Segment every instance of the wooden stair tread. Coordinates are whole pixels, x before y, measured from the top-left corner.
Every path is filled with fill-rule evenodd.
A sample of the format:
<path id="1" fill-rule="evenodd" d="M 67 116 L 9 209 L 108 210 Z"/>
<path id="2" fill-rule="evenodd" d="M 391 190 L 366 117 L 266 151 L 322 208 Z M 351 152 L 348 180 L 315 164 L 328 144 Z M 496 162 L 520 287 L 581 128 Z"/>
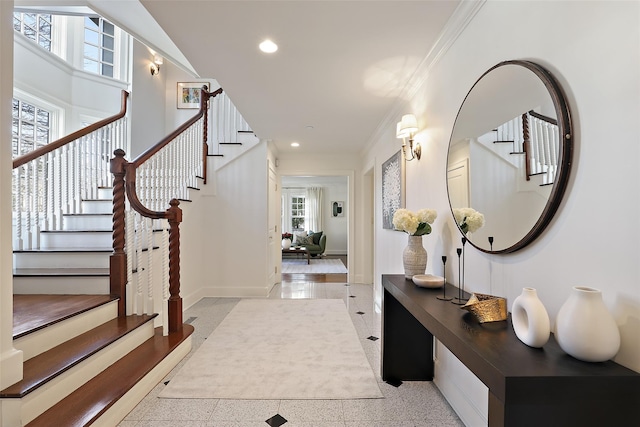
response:
<path id="1" fill-rule="evenodd" d="M 64 277 L 87 276 L 95 276 L 99 277 L 104 276 L 109 276 L 110 268 L 15 268 L 13 271 L 13 277 L 36 277 L 40 276 L 55 277 Z"/>
<path id="2" fill-rule="evenodd" d="M 159 363 L 193 333 L 194 327 L 185 323 L 182 331 L 162 336 L 162 328 L 156 328 L 155 335 L 61 401 L 29 423 L 27 427 L 50 427 L 54 419 L 57 426 L 83 426 L 90 425 Z"/>
<path id="3" fill-rule="evenodd" d="M 64 372 L 83 361 L 147 322 L 152 320 L 157 315 L 133 315 L 113 319 L 95 328 L 65 342 L 24 362 L 24 372 L 22 380 L 0 392 L 0 398 L 21 398 L 37 389 Z"/>
<path id="4" fill-rule="evenodd" d="M 113 253 L 113 248 L 97 247 L 85 247 L 83 248 L 45 248 L 31 249 L 13 250 L 13 253 L 77 253 L 89 253 L 96 252 L 109 253 Z"/>
<path id="5" fill-rule="evenodd" d="M 45 327 L 67 319 L 118 299 L 109 295 L 53 295 L 31 294 L 27 295 L 17 294 L 13 294 L 13 338 L 16 339 L 41 329 Z"/>

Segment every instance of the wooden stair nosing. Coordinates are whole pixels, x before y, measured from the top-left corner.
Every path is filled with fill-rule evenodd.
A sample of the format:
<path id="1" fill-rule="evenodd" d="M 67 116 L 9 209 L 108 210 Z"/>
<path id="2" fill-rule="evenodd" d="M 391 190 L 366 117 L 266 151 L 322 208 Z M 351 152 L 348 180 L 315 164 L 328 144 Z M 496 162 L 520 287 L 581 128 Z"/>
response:
<path id="1" fill-rule="evenodd" d="M 224 155 L 222 154 L 207 154 L 208 157 L 224 157 Z"/>
<path id="2" fill-rule="evenodd" d="M 217 144 L 222 145 L 243 145 L 242 143 L 238 142 L 220 142 Z"/>
<path id="3" fill-rule="evenodd" d="M 72 426 L 84 426 L 92 424 L 120 398 L 192 334 L 194 330 L 193 326 L 185 324 L 181 332 L 170 333 L 167 337 L 162 336 L 162 328 L 156 328 L 155 335 L 68 396 L 29 423 L 26 427 L 50 427 L 52 420 L 64 421 L 65 425 Z"/>
<path id="4" fill-rule="evenodd" d="M 137 328 L 143 325 L 157 316 L 158 315 L 135 315 L 115 318 L 99 326 L 65 342 L 24 362 L 24 372 L 22 380 L 0 392 L 0 398 L 21 398 L 25 396 L 108 346 Z"/>
<path id="5" fill-rule="evenodd" d="M 512 140 L 494 140 L 493 143 L 514 143 L 514 141 Z"/>
<path id="6" fill-rule="evenodd" d="M 109 276 L 110 270 L 109 268 L 13 268 L 13 277 L 102 277 Z"/>
<path id="7" fill-rule="evenodd" d="M 26 249 L 14 249 L 12 253 L 77 253 L 90 253 L 94 252 L 105 253 L 114 253 L 112 248 L 99 247 L 91 248 L 85 247 L 83 248 L 48 248 Z"/>

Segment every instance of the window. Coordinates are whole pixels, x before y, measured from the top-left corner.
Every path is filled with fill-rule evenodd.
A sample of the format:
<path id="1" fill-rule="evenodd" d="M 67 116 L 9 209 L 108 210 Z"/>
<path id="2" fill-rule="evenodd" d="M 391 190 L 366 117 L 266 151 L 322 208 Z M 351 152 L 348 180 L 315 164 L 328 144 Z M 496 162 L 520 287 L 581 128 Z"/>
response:
<path id="1" fill-rule="evenodd" d="M 102 18 L 98 17 L 85 17 L 84 30 L 84 44 L 83 67 L 85 71 L 91 72 L 109 77 L 114 77 L 115 37 L 115 26 Z"/>
<path id="2" fill-rule="evenodd" d="M 50 142 L 51 122 L 51 112 L 15 98 L 12 101 L 13 110 L 12 115 L 12 152 L 13 158 L 23 155 L 49 143 Z"/>
<path id="3" fill-rule="evenodd" d="M 23 34 L 28 38 L 34 41 L 44 49 L 51 52 L 52 46 L 52 15 L 48 14 L 14 12 L 13 17 L 13 22 L 14 30 Z"/>
<path id="4" fill-rule="evenodd" d="M 305 228 L 305 197 L 295 196 L 291 198 L 291 229 L 294 231 L 303 231 Z"/>

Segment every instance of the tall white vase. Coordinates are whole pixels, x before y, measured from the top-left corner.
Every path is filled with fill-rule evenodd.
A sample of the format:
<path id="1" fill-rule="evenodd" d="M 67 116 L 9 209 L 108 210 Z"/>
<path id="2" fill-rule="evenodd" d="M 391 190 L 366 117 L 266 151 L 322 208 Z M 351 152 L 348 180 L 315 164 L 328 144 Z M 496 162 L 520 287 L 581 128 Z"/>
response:
<path id="1" fill-rule="evenodd" d="M 420 275 L 425 274 L 427 262 L 427 253 L 422 244 L 422 236 L 418 236 L 408 235 L 408 244 L 403 253 L 403 262 L 405 273 L 405 278 L 411 280 L 414 275 Z"/>
<path id="2" fill-rule="evenodd" d="M 525 287 L 522 292 L 514 301 L 512 307 L 512 324 L 517 337 L 524 343 L 531 347 L 540 348 L 546 344 L 550 335 L 550 322 L 548 314 L 544 306 L 537 295 L 537 290 L 533 288 Z"/>
<path id="3" fill-rule="evenodd" d="M 614 318 L 608 310 L 602 299 L 601 290 L 587 287 L 573 287 L 572 293 L 560 309 L 556 321 L 556 338 L 561 348 L 570 355 L 578 359 L 589 362 L 601 362 L 613 358 L 618 352 L 620 345 L 620 333 Z"/>

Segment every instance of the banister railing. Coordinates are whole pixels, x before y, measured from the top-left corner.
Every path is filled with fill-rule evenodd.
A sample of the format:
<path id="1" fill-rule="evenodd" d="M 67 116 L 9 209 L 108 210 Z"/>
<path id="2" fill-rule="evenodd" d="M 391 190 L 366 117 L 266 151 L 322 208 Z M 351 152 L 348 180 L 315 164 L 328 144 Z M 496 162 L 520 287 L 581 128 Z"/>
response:
<path id="1" fill-rule="evenodd" d="M 111 292 L 122 296 L 119 313 L 159 313 L 166 333 L 182 330 L 182 299 L 180 295 L 180 236 L 179 225 L 182 220 L 182 212 L 179 200 L 187 197 L 189 187 L 196 187 L 197 176 L 206 180 L 207 122 L 209 99 L 222 93 L 222 89 L 209 93 L 203 88 L 201 92 L 201 105 L 198 113 L 166 137 L 130 162 L 124 159 L 124 150 L 115 150 L 110 169 L 114 176 L 113 193 L 113 252 L 110 263 L 111 275 Z M 162 273 L 158 279 L 154 249 L 160 247 Z M 131 273 L 135 269 L 138 273 L 134 279 Z M 161 289 L 155 284 L 159 281 Z M 160 238 L 155 237 L 159 232 Z"/>
<path id="2" fill-rule="evenodd" d="M 82 213 L 82 200 L 96 199 L 99 186 L 111 186 L 108 165 L 108 160 L 114 150 L 124 147 L 127 134 L 126 119 L 128 92 L 122 91 L 121 109 L 117 114 L 83 128 L 66 136 L 13 159 L 13 193 L 14 249 L 35 249 L 40 247 L 40 231 L 45 230 L 58 230 L 62 228 L 62 218 L 64 214 Z"/>
<path id="3" fill-rule="evenodd" d="M 558 167 L 559 137 L 557 121 L 534 111 L 529 111 L 497 127 L 497 139 L 504 142 L 510 141 L 513 145 L 512 154 L 524 153 L 525 178 L 529 181 L 531 176 L 538 175 L 543 176 L 543 185 L 553 184 Z"/>

